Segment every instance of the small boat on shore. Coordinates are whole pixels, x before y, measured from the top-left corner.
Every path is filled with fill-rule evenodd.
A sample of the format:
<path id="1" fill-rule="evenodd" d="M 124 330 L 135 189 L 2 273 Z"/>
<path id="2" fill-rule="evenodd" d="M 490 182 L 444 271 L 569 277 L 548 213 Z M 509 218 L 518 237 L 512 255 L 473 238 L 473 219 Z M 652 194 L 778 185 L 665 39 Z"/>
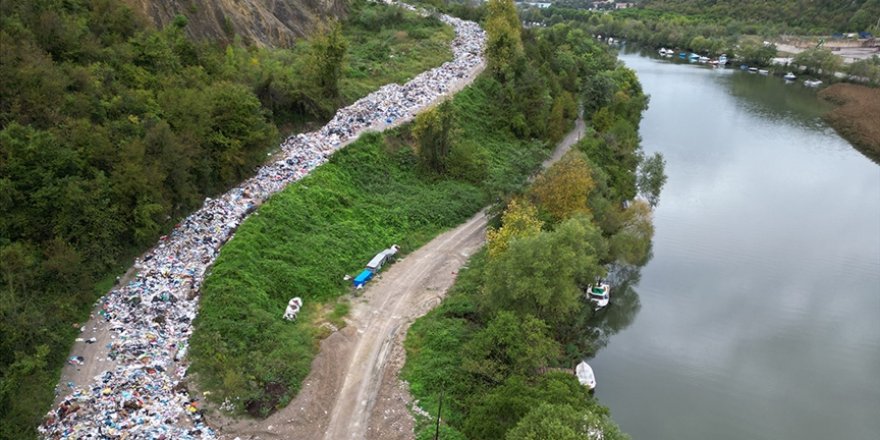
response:
<path id="1" fill-rule="evenodd" d="M 718 58 L 718 62 L 717 60 L 718 65 L 723 66 L 727 64 L 728 63 L 728 59 L 726 55 L 727 54 L 723 54 Z"/>
<path id="2" fill-rule="evenodd" d="M 805 80 L 804 83 L 805 86 L 813 88 L 818 87 L 822 84 L 822 80 Z"/>
<path id="3" fill-rule="evenodd" d="M 595 310 L 598 310 L 607 306 L 610 302 L 610 284 L 600 279 L 595 285 L 588 286 L 587 291 L 588 300 L 596 305 Z"/>
<path id="4" fill-rule="evenodd" d="M 767 75 L 769 74 L 769 70 L 764 69 L 760 69 L 759 68 L 758 73 L 762 75 Z"/>
<path id="5" fill-rule="evenodd" d="M 596 383 L 595 376 L 591 366 L 584 361 L 583 361 L 577 365 L 575 369 L 575 374 L 582 385 L 587 387 L 590 391 L 594 390 L 597 384 Z"/>
<path id="6" fill-rule="evenodd" d="M 758 72 L 758 68 L 756 67 L 749 67 L 748 70 L 751 73 L 756 73 Z"/>
<path id="7" fill-rule="evenodd" d="M 783 78 L 788 81 L 792 81 L 796 80 L 796 76 L 791 72 L 789 72 L 785 74 Z"/>

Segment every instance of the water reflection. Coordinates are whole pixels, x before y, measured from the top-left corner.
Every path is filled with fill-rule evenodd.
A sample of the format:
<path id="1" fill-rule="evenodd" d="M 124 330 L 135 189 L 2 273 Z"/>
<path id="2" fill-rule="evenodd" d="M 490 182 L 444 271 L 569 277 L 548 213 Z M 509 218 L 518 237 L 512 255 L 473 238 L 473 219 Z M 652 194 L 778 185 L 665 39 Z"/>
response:
<path id="1" fill-rule="evenodd" d="M 599 400 L 610 407 L 616 421 L 636 439 L 717 440 L 873 439 L 880 430 L 880 382 L 873 380 L 880 362 L 880 196 L 880 170 L 819 121 L 820 104 L 811 94 L 775 78 L 736 72 L 721 74 L 715 70 L 632 56 L 622 56 L 627 65 L 635 69 L 652 102 L 640 129 L 646 152 L 662 151 L 667 161 L 668 182 L 655 215 L 654 259 L 639 272 L 637 319 L 600 324 L 599 339 L 617 333 L 590 363 L 597 376 Z"/>
<path id="2" fill-rule="evenodd" d="M 609 271 L 608 279 L 611 285 L 611 300 L 608 306 L 599 310 L 594 310 L 591 304 L 582 309 L 574 327 L 566 330 L 570 335 L 576 335 L 576 339 L 570 343 L 566 349 L 571 361 L 576 362 L 586 358 L 594 357 L 598 351 L 607 346 L 611 337 L 628 327 L 633 323 L 641 307 L 639 296 L 635 288 L 641 277 L 640 267 L 625 265 L 613 265 Z"/>

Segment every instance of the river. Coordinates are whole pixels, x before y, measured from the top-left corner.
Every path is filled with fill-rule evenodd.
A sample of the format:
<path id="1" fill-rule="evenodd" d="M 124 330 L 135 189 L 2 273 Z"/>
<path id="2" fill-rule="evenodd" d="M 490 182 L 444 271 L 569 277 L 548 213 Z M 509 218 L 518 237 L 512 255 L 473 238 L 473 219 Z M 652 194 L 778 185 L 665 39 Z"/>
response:
<path id="1" fill-rule="evenodd" d="M 682 64 L 631 54 L 621 54 L 622 61 L 636 72 L 651 101 L 640 128 L 646 153 L 663 152 L 668 180 L 655 213 L 654 255 L 628 296 L 638 295 L 632 311 L 618 311 L 624 315 L 633 314 L 591 361 L 597 375 L 599 400 L 611 409 L 614 420 L 637 440 L 825 440 L 829 439 L 872 440 L 880 436 L 880 166 L 865 158 L 819 119 L 823 109 L 813 92 L 798 84 L 785 85 L 781 79 L 732 70 Z"/>

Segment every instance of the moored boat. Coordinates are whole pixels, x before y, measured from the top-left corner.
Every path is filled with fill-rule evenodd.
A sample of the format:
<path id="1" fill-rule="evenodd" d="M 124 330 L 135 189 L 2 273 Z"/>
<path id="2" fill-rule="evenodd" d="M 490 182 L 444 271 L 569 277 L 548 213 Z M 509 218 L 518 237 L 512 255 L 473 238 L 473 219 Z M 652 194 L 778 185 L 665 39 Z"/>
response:
<path id="1" fill-rule="evenodd" d="M 610 284 L 600 279 L 595 285 L 590 285 L 587 289 L 587 296 L 590 302 L 594 303 L 596 305 L 595 309 L 598 310 L 607 306 L 610 302 Z"/>
<path id="2" fill-rule="evenodd" d="M 575 369 L 575 373 L 580 383 L 585 386 L 590 390 L 594 390 L 597 384 L 596 383 L 595 375 L 590 365 L 583 361 L 577 365 Z"/>
<path id="3" fill-rule="evenodd" d="M 804 83 L 805 86 L 810 87 L 817 87 L 821 85 L 823 81 L 819 80 L 805 80 Z"/>
<path id="4" fill-rule="evenodd" d="M 797 78 L 796 77 L 792 72 L 789 72 L 785 74 L 783 78 L 788 81 L 793 81 Z"/>

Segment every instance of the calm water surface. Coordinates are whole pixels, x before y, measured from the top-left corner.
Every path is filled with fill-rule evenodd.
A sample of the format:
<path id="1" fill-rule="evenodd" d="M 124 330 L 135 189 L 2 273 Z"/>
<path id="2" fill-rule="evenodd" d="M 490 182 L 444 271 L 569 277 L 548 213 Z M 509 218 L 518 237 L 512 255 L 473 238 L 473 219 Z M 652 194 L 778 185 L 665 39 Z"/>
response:
<path id="1" fill-rule="evenodd" d="M 640 440 L 780 440 L 841 439 L 874 440 L 880 438 L 880 167 L 857 152 L 818 119 L 823 110 L 812 92 L 799 85 L 785 85 L 781 79 L 672 63 L 631 54 L 620 58 L 636 71 L 651 100 L 640 129 L 645 151 L 664 153 L 669 178 L 655 214 L 654 258 L 641 272 L 641 280 L 636 286 L 640 308 L 629 326 L 610 338 L 610 342 L 592 361 L 599 382 L 598 396 L 624 430 Z"/>

